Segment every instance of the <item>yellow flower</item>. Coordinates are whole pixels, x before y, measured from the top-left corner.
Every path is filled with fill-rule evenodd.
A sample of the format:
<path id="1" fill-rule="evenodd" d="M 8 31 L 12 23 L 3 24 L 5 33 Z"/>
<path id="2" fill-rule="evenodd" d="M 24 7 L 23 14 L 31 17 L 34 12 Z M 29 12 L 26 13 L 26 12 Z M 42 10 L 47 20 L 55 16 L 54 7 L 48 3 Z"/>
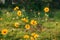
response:
<path id="1" fill-rule="evenodd" d="M 14 8 L 14 12 L 15 11 L 18 9 Z"/>
<path id="2" fill-rule="evenodd" d="M 18 10 L 19 8 L 17 5 L 14 9 L 14 11 Z"/>
<path id="3" fill-rule="evenodd" d="M 16 27 L 19 27 L 20 24 L 17 22 L 13 25 Z"/>
<path id="4" fill-rule="evenodd" d="M 30 34 L 35 38 L 39 37 L 39 35 L 35 33 Z"/>
<path id="5" fill-rule="evenodd" d="M 17 5 L 16 7 L 17 11 L 19 8 Z"/>
<path id="6" fill-rule="evenodd" d="M 28 20 L 29 19 L 25 18 L 20 19 L 25 22 L 28 22 Z"/>
<path id="7" fill-rule="evenodd" d="M 35 38 L 39 37 L 39 35 L 37 34 L 35 34 L 34 37 Z"/>
<path id="8" fill-rule="evenodd" d="M 49 12 L 49 8 L 47 7 L 45 7 L 44 10 L 45 12 Z"/>
<path id="9" fill-rule="evenodd" d="M 31 39 L 31 40 L 35 40 L 32 36 Z"/>
<path id="10" fill-rule="evenodd" d="M 34 33 L 30 34 L 33 36 L 36 34 Z"/>
<path id="11" fill-rule="evenodd" d="M 26 29 L 30 29 L 30 25 L 28 24 L 26 24 L 25 27 Z"/>
<path id="12" fill-rule="evenodd" d="M 23 13 L 19 10 L 17 13 L 18 16 L 21 16 L 22 14 Z"/>
<path id="13" fill-rule="evenodd" d="M 29 35 L 24 35 L 24 38 L 28 39 L 29 37 Z"/>
<path id="14" fill-rule="evenodd" d="M 1 32 L 2 35 L 6 35 L 8 32 L 8 30 L 7 29 L 3 29 Z"/>
<path id="15" fill-rule="evenodd" d="M 31 20 L 30 24 L 33 25 L 37 25 L 37 21 L 33 20 Z"/>

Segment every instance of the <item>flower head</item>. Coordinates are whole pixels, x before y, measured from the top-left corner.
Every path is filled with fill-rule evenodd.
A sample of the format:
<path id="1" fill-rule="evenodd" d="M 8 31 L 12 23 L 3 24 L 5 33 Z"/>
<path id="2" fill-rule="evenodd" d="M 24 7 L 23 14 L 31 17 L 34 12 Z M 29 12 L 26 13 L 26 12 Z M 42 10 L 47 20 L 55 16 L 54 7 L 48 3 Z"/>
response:
<path id="1" fill-rule="evenodd" d="M 26 29 L 30 29 L 30 25 L 28 24 L 26 24 L 25 27 Z"/>
<path id="2" fill-rule="evenodd" d="M 14 9 L 14 11 L 18 10 L 19 8 L 17 5 Z"/>
<path id="3" fill-rule="evenodd" d="M 16 5 L 16 9 L 19 9 L 18 5 L 17 7 Z"/>
<path id="4" fill-rule="evenodd" d="M 14 8 L 14 12 L 15 11 L 18 9 Z"/>
<path id="5" fill-rule="evenodd" d="M 19 27 L 20 24 L 17 22 L 15 23 L 14 24 L 15 27 Z"/>
<path id="6" fill-rule="evenodd" d="M 49 8 L 47 7 L 45 7 L 44 10 L 45 12 L 49 12 Z"/>
<path id="7" fill-rule="evenodd" d="M 22 14 L 23 13 L 19 10 L 17 13 L 18 16 L 21 16 Z"/>
<path id="8" fill-rule="evenodd" d="M 31 39 L 31 40 L 35 40 L 32 36 Z"/>
<path id="9" fill-rule="evenodd" d="M 1 32 L 2 35 L 6 35 L 8 32 L 8 30 L 7 29 L 3 29 Z"/>
<path id="10" fill-rule="evenodd" d="M 24 35 L 24 38 L 28 39 L 29 37 L 29 35 Z"/>
<path id="11" fill-rule="evenodd" d="M 33 36 L 35 38 L 39 37 L 39 35 L 35 33 L 32 33 L 31 36 Z"/>
<path id="12" fill-rule="evenodd" d="M 31 20 L 30 24 L 33 25 L 37 25 L 37 21 L 33 20 Z"/>
<path id="13" fill-rule="evenodd" d="M 25 18 L 20 19 L 25 22 L 28 22 L 28 20 L 29 19 Z"/>
<path id="14" fill-rule="evenodd" d="M 39 37 L 39 35 L 37 34 L 35 34 L 34 37 L 35 38 Z"/>

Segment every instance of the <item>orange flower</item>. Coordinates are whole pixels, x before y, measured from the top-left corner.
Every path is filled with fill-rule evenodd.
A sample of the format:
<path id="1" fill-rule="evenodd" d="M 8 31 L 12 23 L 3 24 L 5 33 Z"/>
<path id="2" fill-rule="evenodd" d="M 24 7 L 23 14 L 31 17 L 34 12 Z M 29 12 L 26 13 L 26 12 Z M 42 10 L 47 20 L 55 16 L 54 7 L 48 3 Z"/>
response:
<path id="1" fill-rule="evenodd" d="M 26 29 L 30 29 L 30 25 L 28 24 L 26 24 L 25 27 Z"/>
<path id="2" fill-rule="evenodd" d="M 8 30 L 7 29 L 3 29 L 1 32 L 2 35 L 6 35 L 8 32 Z"/>
<path id="3" fill-rule="evenodd" d="M 44 10 L 45 12 L 49 12 L 49 8 L 47 7 L 45 7 Z"/>
<path id="4" fill-rule="evenodd" d="M 33 25 L 37 25 L 37 21 L 33 20 L 31 20 L 30 24 Z"/>
<path id="5" fill-rule="evenodd" d="M 21 16 L 22 14 L 23 13 L 19 10 L 17 13 L 18 16 Z"/>

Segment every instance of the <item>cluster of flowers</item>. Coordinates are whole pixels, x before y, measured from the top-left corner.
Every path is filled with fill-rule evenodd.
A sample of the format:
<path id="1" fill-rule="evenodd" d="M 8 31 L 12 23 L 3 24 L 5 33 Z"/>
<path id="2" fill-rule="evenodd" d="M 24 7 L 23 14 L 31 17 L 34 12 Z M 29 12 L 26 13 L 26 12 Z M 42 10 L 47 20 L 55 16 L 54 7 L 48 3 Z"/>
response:
<path id="1" fill-rule="evenodd" d="M 24 22 L 28 23 L 29 22 L 29 24 L 27 24 L 25 25 L 25 29 L 29 30 L 31 28 L 31 24 L 33 26 L 35 26 L 39 23 L 37 21 L 33 19 L 31 21 L 30 19 L 30 23 L 28 19 L 26 18 L 25 18 L 20 19 Z M 26 39 L 31 38 L 31 40 L 33 40 L 38 37 L 39 37 L 39 35 L 35 33 L 33 33 L 32 32 L 31 37 L 28 35 L 24 35 L 25 40 Z M 19 10 L 17 12 L 17 16 L 21 17 L 20 16 L 22 15 L 22 11 L 18 9 L 20 8 L 17 6 L 14 8 L 14 11 Z M 4 35 L 8 34 L 8 29 L 3 29 L 1 32 L 2 35 Z M 19 22 L 15 22 L 14 25 L 17 29 L 20 25 L 20 23 Z M 45 14 L 47 12 L 49 12 L 49 8 L 47 7 L 45 7 L 44 10 Z M 1 17 L 0 20 L 3 20 Z"/>

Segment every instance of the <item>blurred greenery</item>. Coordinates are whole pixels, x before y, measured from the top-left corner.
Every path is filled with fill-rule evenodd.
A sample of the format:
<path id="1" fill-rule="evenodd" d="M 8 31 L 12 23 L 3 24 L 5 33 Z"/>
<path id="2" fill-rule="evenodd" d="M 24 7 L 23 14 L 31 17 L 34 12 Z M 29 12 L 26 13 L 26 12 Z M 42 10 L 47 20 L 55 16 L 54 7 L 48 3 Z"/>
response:
<path id="1" fill-rule="evenodd" d="M 12 7 L 19 6 L 21 8 L 25 7 L 26 9 L 30 10 L 30 9 L 38 11 L 38 10 L 42 10 L 45 6 L 49 6 L 51 9 L 55 8 L 59 9 L 60 7 L 59 8 L 60 4 L 60 1 L 58 0 L 59 1 L 55 0 L 14 0 L 15 4 L 12 4 L 12 0 L 5 0 L 5 4 L 0 3 L 1 6 L 0 7 L 5 7 L 5 8 L 9 7 L 14 8 Z"/>

